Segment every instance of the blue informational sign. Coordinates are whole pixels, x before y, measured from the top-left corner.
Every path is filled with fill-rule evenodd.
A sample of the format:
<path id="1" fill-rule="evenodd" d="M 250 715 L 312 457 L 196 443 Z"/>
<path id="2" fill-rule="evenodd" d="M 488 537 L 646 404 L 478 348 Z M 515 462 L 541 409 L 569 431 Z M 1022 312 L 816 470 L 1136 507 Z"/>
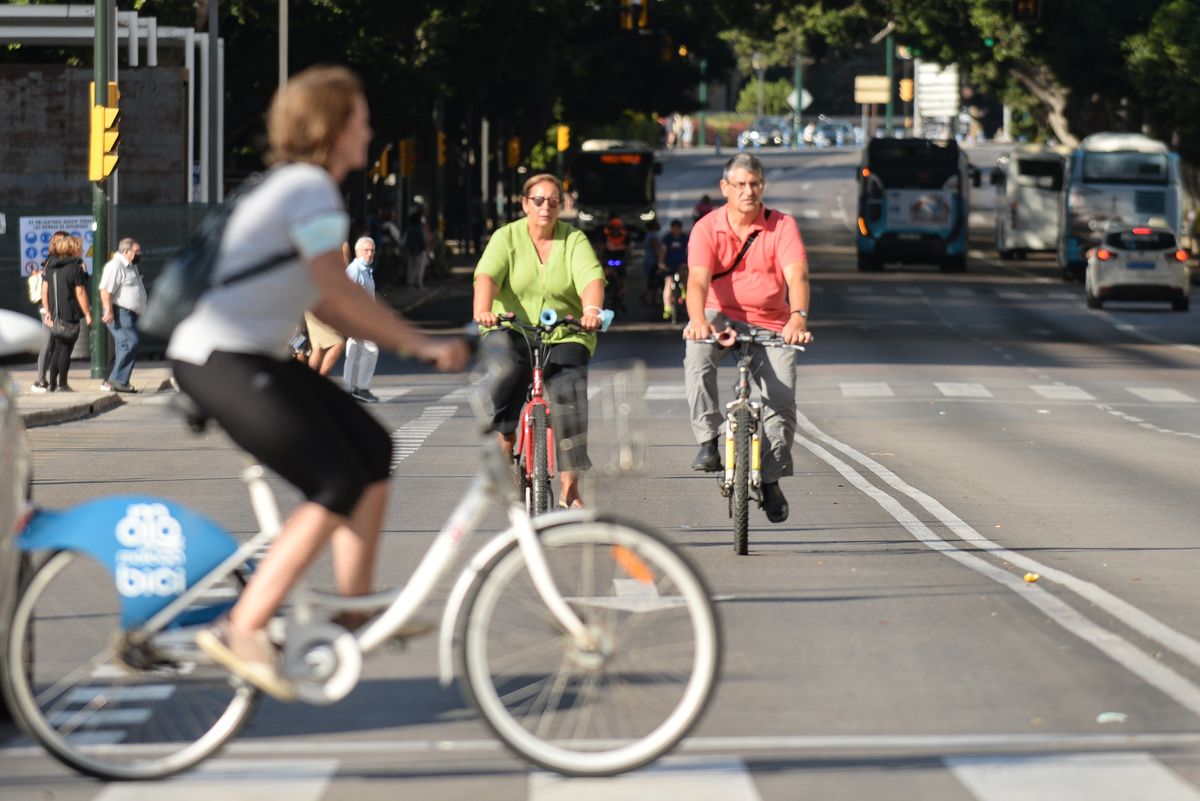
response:
<path id="1" fill-rule="evenodd" d="M 17 541 L 23 551 L 67 550 L 87 554 L 109 570 L 122 606 L 122 625 L 127 629 L 146 621 L 236 551 L 238 543 L 222 526 L 183 506 L 156 497 L 117 496 L 92 501 L 61 511 L 38 511 Z"/>

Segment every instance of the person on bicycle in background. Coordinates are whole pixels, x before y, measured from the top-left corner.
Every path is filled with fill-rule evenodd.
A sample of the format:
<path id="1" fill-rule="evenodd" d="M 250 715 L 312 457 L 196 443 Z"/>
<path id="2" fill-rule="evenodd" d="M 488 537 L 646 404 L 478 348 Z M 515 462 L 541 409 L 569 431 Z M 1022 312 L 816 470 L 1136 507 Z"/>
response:
<path id="1" fill-rule="evenodd" d="M 629 235 L 628 231 L 617 214 L 612 214 L 602 231 L 603 243 L 603 263 L 606 282 L 613 288 L 617 306 L 620 311 L 625 312 Z"/>
<path id="2" fill-rule="evenodd" d="M 560 507 L 582 507 L 578 484 L 578 473 L 591 467 L 586 448 L 587 408 L 587 367 L 596 345 L 595 331 L 600 328 L 605 276 L 586 234 L 557 219 L 564 194 L 558 178 L 547 173 L 529 177 L 522 190 L 521 205 L 526 217 L 499 228 L 489 241 L 474 273 L 473 319 L 487 330 L 497 326 L 500 314 L 512 313 L 525 324 L 536 324 L 543 310 L 553 310 L 560 320 L 568 316 L 578 320 L 583 332 L 560 327 L 546 337 L 550 343 L 544 374 L 553 417 L 561 484 Z M 507 337 L 515 368 L 493 392 L 493 424 L 505 453 L 512 455 L 520 416 L 532 378 L 529 350 L 531 346 L 522 333 L 509 329 L 497 334 Z"/>
<path id="3" fill-rule="evenodd" d="M 212 659 L 251 684 L 282 700 L 295 699 L 295 688 L 281 673 L 265 628 L 292 587 L 327 542 L 333 541 L 335 582 L 342 595 L 364 595 L 372 590 L 376 551 L 387 500 L 392 445 L 387 431 L 335 384 L 286 354 L 283 344 L 306 308 L 344 334 L 378 343 L 380 347 L 428 360 L 444 371 L 464 368 L 469 352 L 463 340 L 430 337 L 370 297 L 347 277 L 341 248 L 350 227 L 339 186 L 351 171 L 364 167 L 372 132 L 361 81 L 342 67 L 314 67 L 297 74 L 275 93 L 267 116 L 270 172 L 235 208 L 225 228 L 214 276 L 218 280 L 293 249 L 296 257 L 246 280 L 210 289 L 175 330 L 166 349 L 178 385 L 240 447 L 298 489 L 306 500 L 291 514 L 226 619 L 196 634 L 197 645 Z"/>
<path id="4" fill-rule="evenodd" d="M 697 222 L 709 213 L 715 209 L 708 194 L 704 194 L 694 208 L 692 217 L 693 223 Z"/>
<path id="5" fill-rule="evenodd" d="M 675 276 L 678 275 L 686 288 L 687 272 L 688 237 L 683 230 L 682 220 L 674 219 L 670 224 L 668 233 L 662 237 L 663 263 L 665 271 L 663 294 L 664 319 L 670 319 L 675 285 Z M 686 301 L 686 290 L 684 294 Z"/>
<path id="6" fill-rule="evenodd" d="M 689 322 L 685 330 L 685 380 L 694 433 L 701 447 L 691 467 L 702 472 L 721 470 L 718 436 L 723 414 L 718 403 L 717 369 L 722 353 L 719 347 L 701 342 L 730 326 L 745 334 L 751 327 L 779 332 L 786 344 L 804 344 L 813 340 L 807 326 L 810 293 L 806 252 L 794 218 L 766 208 L 762 202 L 765 184 L 762 162 L 752 154 L 740 153 L 728 160 L 719 185 L 727 205 L 701 218 L 693 228 L 689 238 L 687 300 Z M 791 448 L 796 425 L 795 380 L 795 351 L 783 348 L 757 348 L 752 356 L 751 373 L 762 397 L 765 441 L 762 463 L 763 505 L 770 522 L 786 521 L 789 507 L 778 483 L 781 477 L 793 474 Z"/>

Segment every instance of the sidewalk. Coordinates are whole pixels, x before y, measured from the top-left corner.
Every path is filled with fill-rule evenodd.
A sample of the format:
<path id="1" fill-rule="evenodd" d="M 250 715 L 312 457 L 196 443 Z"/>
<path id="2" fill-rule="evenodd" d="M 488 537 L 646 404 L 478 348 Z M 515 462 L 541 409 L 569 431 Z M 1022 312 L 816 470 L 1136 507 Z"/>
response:
<path id="1" fill-rule="evenodd" d="M 136 403 L 162 392 L 171 391 L 171 371 L 166 361 L 138 360 L 133 371 L 131 385 L 139 391 L 133 394 L 102 391 L 101 386 L 105 378 L 90 378 L 90 364 L 85 360 L 72 361 L 68 382 L 75 392 L 36 394 L 29 391 L 36 378 L 36 361 L 5 367 L 14 384 L 16 404 L 26 429 L 81 420 L 118 407 L 126 403 Z M 470 268 L 454 264 L 449 276 L 418 290 L 392 286 L 380 293 L 401 313 L 405 313 L 443 295 L 470 274 Z"/>

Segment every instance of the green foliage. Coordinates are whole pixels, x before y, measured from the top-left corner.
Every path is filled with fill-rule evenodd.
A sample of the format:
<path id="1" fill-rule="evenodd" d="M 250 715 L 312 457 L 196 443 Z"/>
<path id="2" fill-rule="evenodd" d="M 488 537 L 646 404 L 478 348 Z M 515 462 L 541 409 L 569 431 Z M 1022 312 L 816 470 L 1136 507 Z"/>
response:
<path id="1" fill-rule="evenodd" d="M 785 80 L 763 81 L 762 91 L 764 115 L 789 115 L 793 112 L 786 99 L 795 88 L 793 84 Z M 748 114 L 756 114 L 758 106 L 758 82 L 756 78 L 752 78 L 745 83 L 739 94 L 736 104 L 736 110 L 741 113 Z"/>
<path id="2" fill-rule="evenodd" d="M 652 115 L 626 109 L 617 120 L 609 124 L 596 126 L 587 131 L 587 139 L 617 139 L 643 142 L 653 147 L 658 146 L 663 138 L 663 128 Z"/>

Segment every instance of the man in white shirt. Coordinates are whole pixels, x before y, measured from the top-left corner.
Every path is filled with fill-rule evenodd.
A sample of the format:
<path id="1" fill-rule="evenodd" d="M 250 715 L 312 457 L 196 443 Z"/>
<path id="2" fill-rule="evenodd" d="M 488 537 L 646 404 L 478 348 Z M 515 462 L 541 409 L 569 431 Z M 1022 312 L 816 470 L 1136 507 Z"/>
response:
<path id="1" fill-rule="evenodd" d="M 103 309 L 102 320 L 112 334 L 115 346 L 114 363 L 109 378 L 101 386 L 106 391 L 132 393 L 137 391 L 130 383 L 131 374 L 138 354 L 140 339 L 137 329 L 137 319 L 145 310 L 147 295 L 138 266 L 140 259 L 140 244 L 129 237 L 120 240 L 116 254 L 103 268 L 100 284 L 100 295 Z"/>
<path id="2" fill-rule="evenodd" d="M 348 337 L 346 341 L 346 347 L 344 367 L 344 382 L 352 397 L 365 403 L 377 403 L 380 399 L 370 391 L 379 351 L 375 342 Z M 373 297 L 375 296 L 375 284 L 373 270 L 376 248 L 374 240 L 370 237 L 361 237 L 355 244 L 355 258 L 348 266 L 346 271 L 349 278 Z"/>

